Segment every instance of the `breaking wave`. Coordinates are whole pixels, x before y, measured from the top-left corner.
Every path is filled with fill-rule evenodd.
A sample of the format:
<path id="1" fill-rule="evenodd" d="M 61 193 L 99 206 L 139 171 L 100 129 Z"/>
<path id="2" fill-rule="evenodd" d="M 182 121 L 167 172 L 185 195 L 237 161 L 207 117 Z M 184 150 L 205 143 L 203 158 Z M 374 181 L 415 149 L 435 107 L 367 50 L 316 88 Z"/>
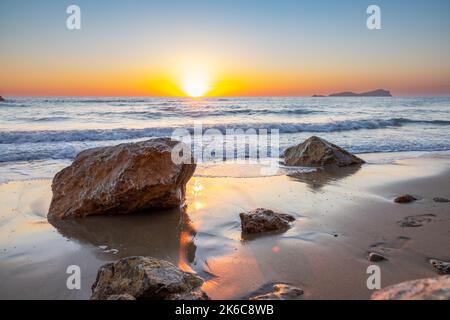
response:
<path id="1" fill-rule="evenodd" d="M 133 129 L 120 128 L 110 129 L 65 130 L 22 131 L 6 131 L 0 132 L 0 144 L 13 144 L 55 142 L 92 141 L 128 140 L 155 137 L 171 136 L 174 129 L 184 128 L 182 127 L 166 127 L 162 128 L 152 127 L 151 128 Z M 442 120 L 417 120 L 401 118 L 393 118 L 391 119 L 370 119 L 354 120 L 332 121 L 324 123 L 266 123 L 244 124 L 235 125 L 231 124 L 213 125 L 203 126 L 203 131 L 210 129 L 216 129 L 223 133 L 231 129 L 237 130 L 260 129 L 278 129 L 280 133 L 294 133 L 309 132 L 313 133 L 360 130 L 365 129 L 375 129 L 395 127 L 411 124 L 433 125 L 446 126 L 450 125 L 450 121 Z M 191 132 L 194 130 L 192 126 L 184 127 Z"/>

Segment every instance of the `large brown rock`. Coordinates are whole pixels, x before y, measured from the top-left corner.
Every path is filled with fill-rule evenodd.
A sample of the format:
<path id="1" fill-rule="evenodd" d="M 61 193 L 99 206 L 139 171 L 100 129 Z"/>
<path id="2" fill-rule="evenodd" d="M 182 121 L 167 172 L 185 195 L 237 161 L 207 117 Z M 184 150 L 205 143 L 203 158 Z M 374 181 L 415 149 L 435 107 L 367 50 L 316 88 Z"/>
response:
<path id="1" fill-rule="evenodd" d="M 192 273 L 185 272 L 169 262 L 149 257 L 136 256 L 121 259 L 114 263 L 110 263 L 103 266 L 99 269 L 95 283 L 92 286 L 92 300 L 112 300 L 125 299 L 130 300 L 134 299 L 141 300 L 205 300 L 209 299 L 207 295 L 201 289 L 204 280 Z"/>
<path id="2" fill-rule="evenodd" d="M 127 214 L 155 208 L 161 209 L 178 207 L 184 203 L 185 185 L 192 176 L 196 166 L 193 160 L 188 163 L 177 164 L 172 161 L 171 154 L 174 147 L 180 143 L 165 137 L 141 142 L 122 144 L 117 146 L 94 148 L 81 152 L 70 166 L 57 173 L 53 180 L 52 186 L 53 196 L 47 218 L 85 217 L 91 215 L 118 214 Z"/>
<path id="3" fill-rule="evenodd" d="M 299 145 L 287 148 L 284 153 L 285 160 L 285 164 L 289 166 L 334 166 L 341 167 L 353 165 L 359 165 L 364 163 L 364 160 L 359 158 L 338 146 L 316 136 L 312 136 Z"/>
<path id="4" fill-rule="evenodd" d="M 374 293 L 371 298 L 373 300 L 450 300 L 450 276 L 442 276 L 440 277 L 422 279 L 404 282 L 384 288 Z"/>

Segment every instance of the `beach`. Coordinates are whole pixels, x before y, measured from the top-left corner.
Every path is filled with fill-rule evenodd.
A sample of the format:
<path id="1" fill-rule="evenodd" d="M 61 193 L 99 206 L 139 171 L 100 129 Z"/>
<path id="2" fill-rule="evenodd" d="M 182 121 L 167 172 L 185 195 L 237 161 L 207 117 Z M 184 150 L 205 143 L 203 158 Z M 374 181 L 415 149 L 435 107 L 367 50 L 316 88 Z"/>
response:
<path id="1" fill-rule="evenodd" d="M 382 1 L 375 3 L 348 1 L 82 1 L 75 3 L 0 0 L 0 228 L 0 300 L 84 300 L 172 300 L 151 306 L 151 315 L 161 312 L 169 317 L 261 316 L 278 317 L 293 313 L 274 300 L 313 300 L 316 313 L 316 300 L 450 300 L 450 25 L 448 0 L 424 1 Z M 293 303 L 294 312 L 305 310 Z"/>
<path id="2" fill-rule="evenodd" d="M 339 170 L 304 172 L 266 176 L 248 174 L 258 170 L 235 165 L 229 168 L 227 163 L 206 167 L 200 165 L 187 186 L 186 209 L 147 212 L 128 216 L 102 216 L 48 222 L 46 217 L 52 194 L 50 179 L 14 180 L 0 184 L 0 259 L 0 299 L 89 299 L 98 268 L 108 262 L 134 255 L 150 256 L 170 261 L 186 271 L 194 271 L 205 280 L 202 289 L 213 299 L 246 299 L 257 294 L 269 291 L 273 283 L 285 283 L 302 288 L 304 292 L 302 299 L 369 299 L 373 291 L 366 287 L 368 265 L 377 264 L 381 269 L 381 283 L 382 287 L 408 280 L 437 276 L 436 272 L 427 260 L 431 258 L 449 261 L 450 219 L 450 204 L 432 201 L 436 197 L 450 198 L 450 158 L 447 153 L 401 154 L 359 154 L 368 163 L 360 167 Z M 246 237 L 241 234 L 239 213 L 261 207 L 292 215 L 297 219 L 287 232 Z M 81 290 L 68 290 L 66 286 L 66 270 L 69 265 L 78 265 L 81 270 Z M 398 223 L 407 217 L 427 215 L 418 227 L 405 227 Z M 396 196 L 407 193 L 414 195 L 418 200 L 408 204 L 397 204 L 392 201 Z M 368 253 L 374 251 L 383 254 L 388 260 L 374 263 L 367 260 Z M 398 160 L 380 161 L 392 158 Z"/>

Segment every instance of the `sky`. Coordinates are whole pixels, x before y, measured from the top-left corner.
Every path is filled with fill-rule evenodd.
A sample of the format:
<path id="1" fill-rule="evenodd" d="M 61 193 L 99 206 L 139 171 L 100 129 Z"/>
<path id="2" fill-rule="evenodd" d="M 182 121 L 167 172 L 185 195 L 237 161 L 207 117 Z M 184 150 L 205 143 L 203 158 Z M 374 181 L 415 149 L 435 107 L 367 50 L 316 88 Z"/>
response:
<path id="1" fill-rule="evenodd" d="M 398 96 L 450 95 L 450 0 L 343 0 L 339 1 L 261 0 L 138 0 L 125 1 L 83 0 L 0 0 L 0 96 L 179 96 L 192 95 L 223 96 L 305 96 L 343 91 L 366 91 L 384 87 Z M 381 30 L 369 30 L 366 25 L 367 15 L 366 10 L 371 3 L 381 7 Z M 81 30 L 70 30 L 66 28 L 67 8 L 72 3 L 81 8 Z"/>

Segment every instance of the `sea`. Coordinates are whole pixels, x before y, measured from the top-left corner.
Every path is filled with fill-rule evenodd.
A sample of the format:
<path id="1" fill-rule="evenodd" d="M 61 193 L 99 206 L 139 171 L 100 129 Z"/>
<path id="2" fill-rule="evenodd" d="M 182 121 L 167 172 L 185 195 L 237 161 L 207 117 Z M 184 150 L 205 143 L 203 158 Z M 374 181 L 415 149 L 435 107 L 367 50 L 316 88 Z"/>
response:
<path id="1" fill-rule="evenodd" d="M 205 132 L 209 129 L 224 133 L 228 130 L 277 130 L 279 142 L 278 146 L 280 155 L 286 147 L 299 143 L 314 134 L 357 154 L 378 153 L 397 155 L 404 153 L 448 153 L 450 149 L 450 97 L 268 97 L 205 98 L 199 99 L 179 98 L 116 97 L 8 97 L 6 101 L 0 103 L 0 183 L 15 180 L 42 179 L 52 178 L 55 173 L 70 163 L 80 151 L 90 148 L 143 140 L 155 137 L 171 137 L 175 129 L 183 129 L 194 133 L 194 127 L 200 125 Z M 386 157 L 392 160 L 397 157 Z"/>

